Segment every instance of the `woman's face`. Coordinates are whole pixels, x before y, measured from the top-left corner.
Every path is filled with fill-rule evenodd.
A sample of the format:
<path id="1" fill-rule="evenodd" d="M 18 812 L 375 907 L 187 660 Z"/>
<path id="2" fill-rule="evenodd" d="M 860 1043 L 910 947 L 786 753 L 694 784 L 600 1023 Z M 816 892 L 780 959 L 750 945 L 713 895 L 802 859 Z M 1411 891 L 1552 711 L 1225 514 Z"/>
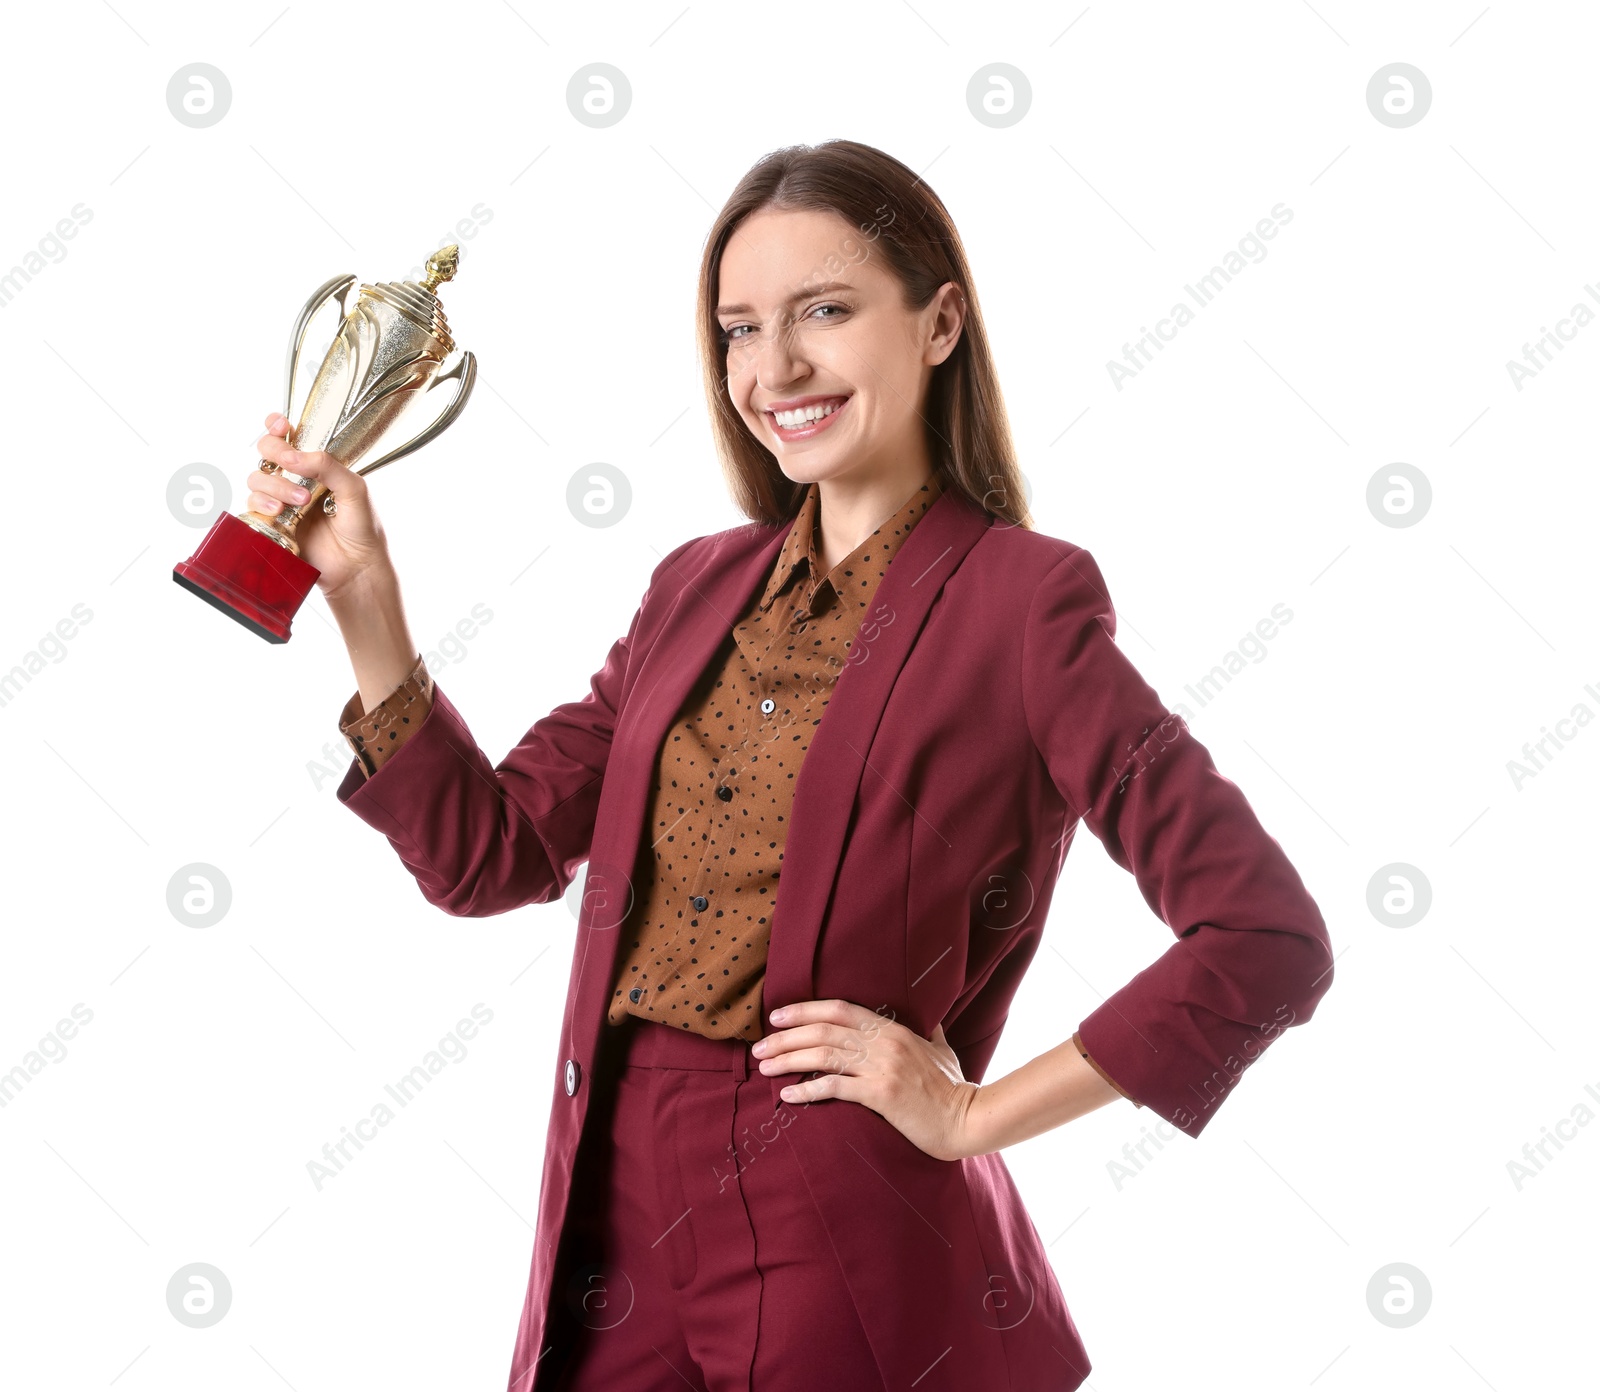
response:
<path id="1" fill-rule="evenodd" d="M 757 439 L 773 453 L 786 477 L 799 483 L 878 471 L 923 473 L 929 468 L 922 414 L 933 369 L 949 355 L 959 338 L 962 315 L 960 290 L 948 281 L 920 312 L 904 308 L 902 289 L 878 247 L 876 226 L 863 234 L 832 212 L 765 209 L 746 217 L 729 239 L 721 260 L 717 320 L 728 341 L 726 361 L 730 398 Z"/>

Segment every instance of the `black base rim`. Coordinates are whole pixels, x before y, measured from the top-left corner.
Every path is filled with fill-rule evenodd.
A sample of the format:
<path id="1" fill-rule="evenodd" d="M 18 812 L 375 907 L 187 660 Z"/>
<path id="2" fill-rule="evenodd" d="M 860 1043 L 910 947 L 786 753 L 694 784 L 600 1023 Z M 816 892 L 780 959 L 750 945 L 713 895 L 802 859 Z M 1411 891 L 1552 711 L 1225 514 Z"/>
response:
<path id="1" fill-rule="evenodd" d="M 287 640 L 275 634 L 230 605 L 210 591 L 174 570 L 173 579 L 180 585 L 270 643 L 281 644 Z"/>

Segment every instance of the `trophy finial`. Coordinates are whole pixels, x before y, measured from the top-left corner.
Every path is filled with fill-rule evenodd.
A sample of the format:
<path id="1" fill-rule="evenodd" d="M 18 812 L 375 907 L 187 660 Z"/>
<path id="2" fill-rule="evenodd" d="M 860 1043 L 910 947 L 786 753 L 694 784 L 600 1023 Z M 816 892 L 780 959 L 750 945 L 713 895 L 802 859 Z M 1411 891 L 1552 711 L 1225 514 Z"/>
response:
<path id="1" fill-rule="evenodd" d="M 441 284 L 453 279 L 458 267 L 458 258 L 459 248 L 457 244 L 451 244 L 442 248 L 429 258 L 426 264 L 426 277 L 421 287 L 431 293 Z"/>

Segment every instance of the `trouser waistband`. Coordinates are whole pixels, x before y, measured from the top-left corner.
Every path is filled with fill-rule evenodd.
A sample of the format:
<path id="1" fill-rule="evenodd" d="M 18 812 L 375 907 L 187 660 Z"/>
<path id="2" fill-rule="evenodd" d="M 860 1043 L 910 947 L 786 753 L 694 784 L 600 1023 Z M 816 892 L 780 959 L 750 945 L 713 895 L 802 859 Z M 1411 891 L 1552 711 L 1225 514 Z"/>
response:
<path id="1" fill-rule="evenodd" d="M 602 1028 L 621 1036 L 610 1041 L 619 1066 L 671 1068 L 729 1072 L 742 1081 L 751 1071 L 750 1042 L 737 1037 L 722 1039 L 711 1038 L 691 1031 L 630 1015 L 621 1025 L 604 1024 Z"/>

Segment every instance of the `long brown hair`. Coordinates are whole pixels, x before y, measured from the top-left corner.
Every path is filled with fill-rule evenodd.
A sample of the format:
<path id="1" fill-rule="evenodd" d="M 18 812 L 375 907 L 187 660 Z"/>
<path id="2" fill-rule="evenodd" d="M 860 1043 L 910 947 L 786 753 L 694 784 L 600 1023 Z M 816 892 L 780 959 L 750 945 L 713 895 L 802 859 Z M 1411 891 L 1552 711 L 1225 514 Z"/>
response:
<path id="1" fill-rule="evenodd" d="M 947 209 L 930 187 L 903 163 L 874 147 L 841 138 L 814 146 L 794 145 L 765 154 L 742 178 L 711 226 L 702 259 L 697 305 L 699 351 L 716 444 L 730 494 L 737 507 L 755 523 L 776 524 L 793 520 L 806 489 L 785 477 L 772 454 L 751 432 L 728 396 L 726 346 L 716 317 L 722 252 L 739 224 L 750 214 L 763 209 L 833 211 L 860 234 L 849 239 L 862 251 L 875 242 L 902 286 L 907 309 L 921 310 L 944 282 L 953 282 L 965 298 L 966 314 L 956 348 L 933 371 L 923 420 L 933 467 L 945 467 L 947 483 L 979 507 L 1011 525 L 1033 528 L 1005 409 L 963 244 Z M 810 278 L 820 282 L 841 267 L 817 267 Z"/>

